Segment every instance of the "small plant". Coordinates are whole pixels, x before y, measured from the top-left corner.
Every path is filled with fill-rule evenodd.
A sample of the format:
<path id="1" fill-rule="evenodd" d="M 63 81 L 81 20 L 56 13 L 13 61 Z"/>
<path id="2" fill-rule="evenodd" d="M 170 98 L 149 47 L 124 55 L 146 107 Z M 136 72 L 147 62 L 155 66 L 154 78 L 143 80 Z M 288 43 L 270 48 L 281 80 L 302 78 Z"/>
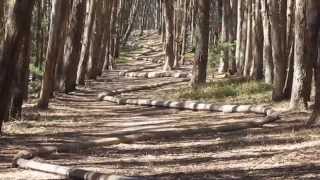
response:
<path id="1" fill-rule="evenodd" d="M 208 68 L 209 74 L 213 75 L 217 66 L 218 66 L 219 62 L 222 57 L 221 51 L 225 49 L 229 49 L 227 50 L 232 51 L 235 49 L 235 43 L 220 43 L 216 45 L 211 47 L 209 50 L 208 64 Z"/>
<path id="2" fill-rule="evenodd" d="M 40 68 L 35 66 L 34 64 L 30 64 L 29 69 L 30 69 L 30 73 L 38 78 L 39 77 L 41 79 L 44 73 L 44 70 Z"/>

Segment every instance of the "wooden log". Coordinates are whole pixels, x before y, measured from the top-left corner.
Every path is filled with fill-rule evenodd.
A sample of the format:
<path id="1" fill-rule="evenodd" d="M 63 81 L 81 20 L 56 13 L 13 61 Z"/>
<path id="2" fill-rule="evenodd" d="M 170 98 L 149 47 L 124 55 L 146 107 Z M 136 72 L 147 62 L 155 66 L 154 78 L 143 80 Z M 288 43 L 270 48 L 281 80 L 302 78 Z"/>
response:
<path id="1" fill-rule="evenodd" d="M 135 177 L 130 177 L 114 175 L 101 173 L 97 172 L 89 171 L 82 169 L 76 168 L 57 165 L 46 163 L 40 162 L 33 160 L 29 160 L 21 158 L 17 160 L 17 166 L 24 169 L 29 169 L 44 172 L 58 175 L 63 176 L 69 179 L 90 180 L 136 180 L 141 179 L 143 178 Z"/>
<path id="2" fill-rule="evenodd" d="M 173 81 L 169 81 L 152 84 L 146 85 L 135 86 L 121 89 L 113 90 L 114 91 L 109 91 L 98 94 L 97 100 L 103 101 L 104 97 L 108 96 L 112 96 L 120 94 L 125 93 L 142 90 L 146 90 L 168 85 L 173 84 L 184 82 L 187 82 L 191 79 L 185 78 L 183 79 L 181 79 Z"/>
<path id="3" fill-rule="evenodd" d="M 122 76 L 131 77 L 131 78 L 134 77 L 152 78 L 160 78 L 167 77 L 184 78 L 190 78 L 191 76 L 191 74 L 182 72 L 171 72 L 163 71 L 159 71 L 157 72 L 135 72 L 121 73 Z"/>
<path id="4" fill-rule="evenodd" d="M 123 105 L 129 104 L 127 105 L 131 105 L 150 106 L 162 107 L 179 109 L 183 110 L 206 111 L 220 112 L 229 113 L 250 113 L 263 114 L 267 116 L 268 116 L 275 113 L 275 111 L 270 107 L 262 105 L 216 105 L 202 102 L 192 101 L 170 101 L 162 100 L 140 99 L 129 99 L 118 97 L 108 96 L 104 96 L 103 100 Z"/>

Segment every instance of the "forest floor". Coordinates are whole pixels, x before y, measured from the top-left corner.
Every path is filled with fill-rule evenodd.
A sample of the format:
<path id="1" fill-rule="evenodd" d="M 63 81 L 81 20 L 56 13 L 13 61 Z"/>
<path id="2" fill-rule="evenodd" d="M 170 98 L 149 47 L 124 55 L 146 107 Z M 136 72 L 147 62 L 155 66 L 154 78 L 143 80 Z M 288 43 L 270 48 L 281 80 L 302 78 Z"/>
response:
<path id="1" fill-rule="evenodd" d="M 119 71 L 137 67 L 145 66 L 153 63 L 142 60 L 133 60 L 140 56 L 150 56 L 161 53 L 160 37 L 152 33 L 147 33 L 135 43 L 145 47 L 135 47 L 122 56 L 122 63 L 118 65 L 116 69 L 106 72 L 96 80 L 87 82 L 86 87 L 81 87 L 76 91 L 67 95 L 58 93 L 51 103 L 48 111 L 40 111 L 34 108 L 34 100 L 25 106 L 23 121 L 5 123 L 4 135 L 0 137 L 0 179 L 63 179 L 63 177 L 34 171 L 11 168 L 10 164 L 13 157 L 19 150 L 30 147 L 37 147 L 45 145 L 53 145 L 87 141 L 124 134 L 137 134 L 157 132 L 163 132 L 164 135 L 170 132 L 182 132 L 177 136 L 161 136 L 143 140 L 128 144 L 94 147 L 88 150 L 79 150 L 75 153 L 61 154 L 56 153 L 46 157 L 43 161 L 55 164 L 78 167 L 106 173 L 130 176 L 142 176 L 148 179 L 320 179 L 320 127 L 310 129 L 304 128 L 304 123 L 309 116 L 309 112 L 283 112 L 280 120 L 261 127 L 229 132 L 220 132 L 213 129 L 220 126 L 240 124 L 244 122 L 254 121 L 263 117 L 256 114 L 187 111 L 161 108 L 123 105 L 119 105 L 103 101 L 97 101 L 97 95 L 104 91 L 145 84 L 177 79 L 178 78 L 156 78 L 152 79 L 119 77 Z M 166 96 L 166 94 L 187 87 L 188 83 L 179 83 L 158 88 L 122 94 L 126 97 L 138 97 L 158 99 Z M 187 71 L 191 66 L 182 66 L 181 71 Z M 160 70 L 160 67 L 146 71 Z M 284 104 L 279 107 L 275 106 L 279 111 Z M 192 130 L 193 133 L 186 133 Z M 207 130 L 212 128 L 212 132 Z"/>

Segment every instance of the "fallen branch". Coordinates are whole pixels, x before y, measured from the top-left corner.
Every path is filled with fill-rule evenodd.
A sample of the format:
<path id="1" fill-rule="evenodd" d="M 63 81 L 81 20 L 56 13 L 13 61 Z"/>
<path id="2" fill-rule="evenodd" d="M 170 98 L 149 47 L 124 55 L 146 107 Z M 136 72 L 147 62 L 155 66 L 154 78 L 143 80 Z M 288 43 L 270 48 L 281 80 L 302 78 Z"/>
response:
<path id="1" fill-rule="evenodd" d="M 141 71 L 148 69 L 152 69 L 163 66 L 160 64 L 155 64 L 157 65 L 153 65 L 142 67 L 137 68 L 123 71 L 119 72 L 119 75 L 122 76 L 126 75 L 126 73 Z"/>
<path id="2" fill-rule="evenodd" d="M 98 100 L 102 101 L 105 96 L 112 96 L 124 93 L 132 92 L 134 91 L 145 90 L 159 87 L 167 85 L 174 84 L 178 83 L 185 82 L 189 81 L 191 79 L 179 79 L 179 80 L 163 82 L 153 84 L 145 85 L 135 86 L 122 89 L 119 89 L 102 93 L 101 92 L 98 96 Z"/>
<path id="3" fill-rule="evenodd" d="M 34 170 L 49 173 L 60 175 L 65 177 L 69 179 L 91 180 L 121 180 L 137 180 L 142 178 L 134 177 L 130 177 L 114 175 L 110 175 L 86 170 L 70 167 L 55 165 L 47 163 L 38 162 L 34 160 L 29 160 L 20 158 L 15 162 L 17 162 L 17 166 L 21 168 Z"/>

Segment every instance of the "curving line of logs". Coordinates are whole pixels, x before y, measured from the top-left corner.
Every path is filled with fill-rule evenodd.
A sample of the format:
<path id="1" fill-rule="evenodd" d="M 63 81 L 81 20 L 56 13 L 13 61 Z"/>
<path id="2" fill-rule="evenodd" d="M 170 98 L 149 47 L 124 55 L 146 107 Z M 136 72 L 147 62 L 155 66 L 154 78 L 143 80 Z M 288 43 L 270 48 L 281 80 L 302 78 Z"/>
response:
<path id="1" fill-rule="evenodd" d="M 136 86 L 129 87 L 127 88 L 119 89 L 111 91 L 100 93 L 98 96 L 98 100 L 102 101 L 105 96 L 112 96 L 120 94 L 125 93 L 142 90 L 150 89 L 159 87 L 168 85 L 173 84 L 185 82 L 187 82 L 191 80 L 187 78 L 185 79 L 181 79 L 173 81 L 169 81 L 152 84 Z"/>
<path id="2" fill-rule="evenodd" d="M 121 75 L 128 77 L 134 77 L 151 78 L 159 78 L 166 77 L 183 78 L 191 78 L 191 74 L 183 72 L 174 72 L 161 71 L 157 72 L 136 72 L 122 73 Z"/>
<path id="3" fill-rule="evenodd" d="M 112 96 L 103 96 L 102 100 L 111 102 L 116 103 L 120 105 L 131 105 L 150 106 L 170 108 L 173 108 L 183 110 L 206 111 L 220 112 L 229 113 L 233 113 L 237 112 L 242 113 L 252 113 L 263 114 L 267 116 L 275 115 L 279 115 L 271 107 L 260 105 L 216 105 L 207 103 L 192 101 L 170 101 L 160 100 L 142 99 L 138 99 L 124 98 Z"/>

